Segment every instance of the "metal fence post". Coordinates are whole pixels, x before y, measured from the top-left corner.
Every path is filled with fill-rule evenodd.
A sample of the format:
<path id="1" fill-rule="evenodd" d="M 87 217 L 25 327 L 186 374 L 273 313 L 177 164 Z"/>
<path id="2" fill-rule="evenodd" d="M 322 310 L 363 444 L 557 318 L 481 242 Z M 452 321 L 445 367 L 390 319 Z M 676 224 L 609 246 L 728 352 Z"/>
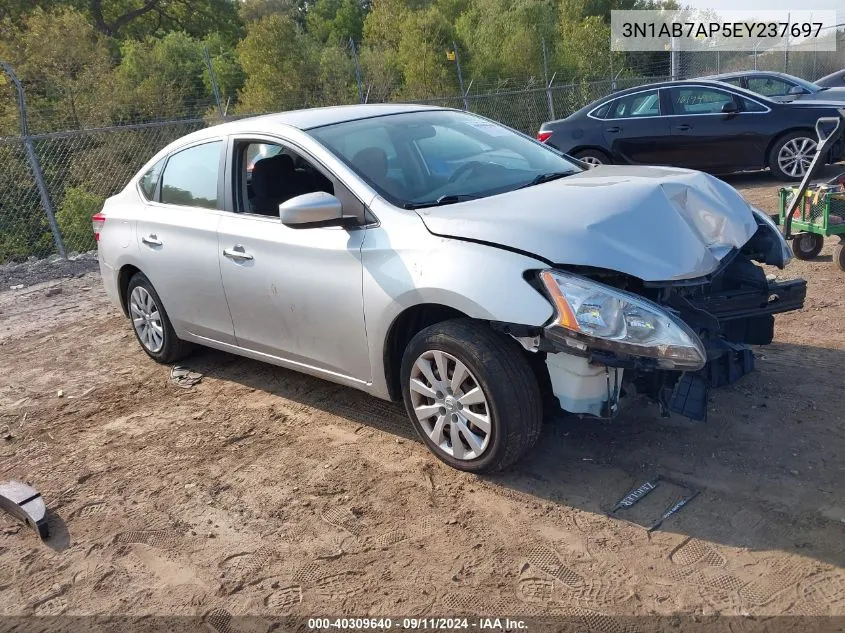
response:
<path id="1" fill-rule="evenodd" d="M 354 62 L 356 79 L 358 96 L 360 103 L 367 103 L 363 91 L 361 71 L 356 48 L 353 38 L 350 35 L 349 41 L 349 45 Z"/>
<path id="2" fill-rule="evenodd" d="M 550 82 L 548 74 L 547 51 L 545 38 L 541 39 L 542 45 L 543 65 L 545 84 L 546 82 L 546 91 L 549 113 L 549 120 L 554 120 L 555 118 L 553 99 L 551 88 L 553 77 Z"/>
<path id="3" fill-rule="evenodd" d="M 677 47 L 676 37 L 670 37 L 670 69 L 671 79 L 674 81 L 679 79 L 679 51 Z"/>
<path id="4" fill-rule="evenodd" d="M 204 46 L 203 51 L 204 59 L 208 70 L 213 93 L 221 119 L 225 119 L 226 115 L 222 102 L 220 93 L 208 48 Z"/>
<path id="5" fill-rule="evenodd" d="M 786 42 L 784 50 L 784 68 L 783 72 L 788 74 L 789 70 L 789 47 L 790 35 L 787 30 L 786 38 Z M 788 13 L 787 24 L 789 24 L 791 19 L 791 13 Z"/>
<path id="6" fill-rule="evenodd" d="M 454 40 L 453 43 L 453 50 L 454 52 L 459 86 L 463 100 L 465 110 L 469 110 L 467 95 L 467 93 L 464 89 L 463 81 L 460 63 L 460 59 L 457 46 Z"/>
<path id="7" fill-rule="evenodd" d="M 10 78 L 15 87 L 17 92 L 21 134 L 28 161 L 34 177 L 39 193 L 44 211 L 47 217 L 57 250 L 60 256 L 67 257 L 62 235 L 56 220 L 54 210 L 31 138 L 28 133 L 25 95 L 22 84 L 8 63 L 0 61 L 0 65 Z"/>

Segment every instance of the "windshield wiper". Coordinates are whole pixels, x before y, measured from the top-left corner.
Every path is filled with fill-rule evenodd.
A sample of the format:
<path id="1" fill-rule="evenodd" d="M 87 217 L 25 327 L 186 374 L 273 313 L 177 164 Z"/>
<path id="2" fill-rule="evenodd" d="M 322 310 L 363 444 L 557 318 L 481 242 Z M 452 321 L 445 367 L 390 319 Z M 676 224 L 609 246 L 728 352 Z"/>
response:
<path id="1" fill-rule="evenodd" d="M 549 172 L 540 174 L 529 182 L 516 188 L 519 189 L 525 188 L 533 186 L 568 176 L 576 172 Z"/>
<path id="2" fill-rule="evenodd" d="M 417 203 L 408 203 L 404 205 L 404 208 L 409 209 L 415 209 L 452 204 L 465 201 L 477 199 L 479 196 L 468 194 L 445 194 L 436 199 L 436 200 Z"/>

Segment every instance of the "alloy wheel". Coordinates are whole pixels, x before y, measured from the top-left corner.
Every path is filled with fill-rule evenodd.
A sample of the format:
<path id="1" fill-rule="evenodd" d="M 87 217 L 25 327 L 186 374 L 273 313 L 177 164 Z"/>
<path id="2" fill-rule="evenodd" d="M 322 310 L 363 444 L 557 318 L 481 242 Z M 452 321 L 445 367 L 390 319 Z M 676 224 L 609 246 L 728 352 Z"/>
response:
<path id="1" fill-rule="evenodd" d="M 410 376 L 410 393 L 414 412 L 423 430 L 437 447 L 446 454 L 458 460 L 473 460 L 479 458 L 487 449 L 490 443 L 492 426 L 490 406 L 479 382 L 465 364 L 450 354 L 439 350 L 429 350 L 420 355 L 413 365 Z"/>
<path id="2" fill-rule="evenodd" d="M 142 345 L 151 353 L 158 353 L 164 347 L 164 330 L 160 311 L 154 299 L 147 289 L 141 286 L 136 286 L 130 294 L 129 309 L 133 327 Z"/>
<path id="3" fill-rule="evenodd" d="M 810 138 L 804 137 L 798 137 L 788 141 L 780 148 L 777 158 L 779 168 L 788 175 L 796 178 L 804 176 L 815 154 L 816 148 L 816 141 Z"/>
<path id="4" fill-rule="evenodd" d="M 598 158 L 594 156 L 585 156 L 579 159 L 579 160 L 584 163 L 590 166 L 590 168 L 603 164 L 603 162 Z"/>

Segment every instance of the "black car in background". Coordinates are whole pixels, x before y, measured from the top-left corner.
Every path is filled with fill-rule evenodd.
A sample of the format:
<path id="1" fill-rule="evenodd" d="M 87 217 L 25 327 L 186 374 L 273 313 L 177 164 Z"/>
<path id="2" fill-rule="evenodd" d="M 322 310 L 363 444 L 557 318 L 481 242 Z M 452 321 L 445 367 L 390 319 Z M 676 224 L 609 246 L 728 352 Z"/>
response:
<path id="1" fill-rule="evenodd" d="M 845 68 L 825 76 L 813 82 L 820 87 L 833 88 L 841 88 L 845 89 Z"/>
<path id="2" fill-rule="evenodd" d="M 845 105 L 845 85 L 833 86 L 825 86 L 783 73 L 771 71 L 742 71 L 702 77 L 698 79 L 718 81 L 742 88 L 775 101 L 784 102 L 818 102 L 833 103 L 837 105 Z"/>
<path id="3" fill-rule="evenodd" d="M 769 167 L 777 177 L 786 180 L 800 180 L 814 156 L 816 143 L 815 122 L 821 116 L 836 116 L 834 107 L 797 103 L 778 103 L 747 91 L 714 81 L 691 80 L 651 84 L 620 91 L 590 104 L 565 119 L 544 123 L 538 134 L 538 139 L 589 164 L 605 163 L 667 165 L 723 173 Z M 827 158 L 828 162 L 838 161 L 844 152 L 841 141 Z"/>

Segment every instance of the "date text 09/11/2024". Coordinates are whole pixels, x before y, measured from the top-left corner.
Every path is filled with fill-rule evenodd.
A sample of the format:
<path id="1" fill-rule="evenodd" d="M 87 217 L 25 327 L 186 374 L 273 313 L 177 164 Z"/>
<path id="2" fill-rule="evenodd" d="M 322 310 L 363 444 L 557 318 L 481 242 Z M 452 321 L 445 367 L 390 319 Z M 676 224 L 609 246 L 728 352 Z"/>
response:
<path id="1" fill-rule="evenodd" d="M 507 618 L 438 618 L 434 617 L 420 618 L 404 618 L 395 621 L 389 618 L 356 618 L 309 618 L 307 624 L 309 630 L 337 630 L 354 629 L 389 630 L 395 628 L 401 630 L 478 630 L 505 631 L 526 630 L 528 627 L 526 621 Z"/>

